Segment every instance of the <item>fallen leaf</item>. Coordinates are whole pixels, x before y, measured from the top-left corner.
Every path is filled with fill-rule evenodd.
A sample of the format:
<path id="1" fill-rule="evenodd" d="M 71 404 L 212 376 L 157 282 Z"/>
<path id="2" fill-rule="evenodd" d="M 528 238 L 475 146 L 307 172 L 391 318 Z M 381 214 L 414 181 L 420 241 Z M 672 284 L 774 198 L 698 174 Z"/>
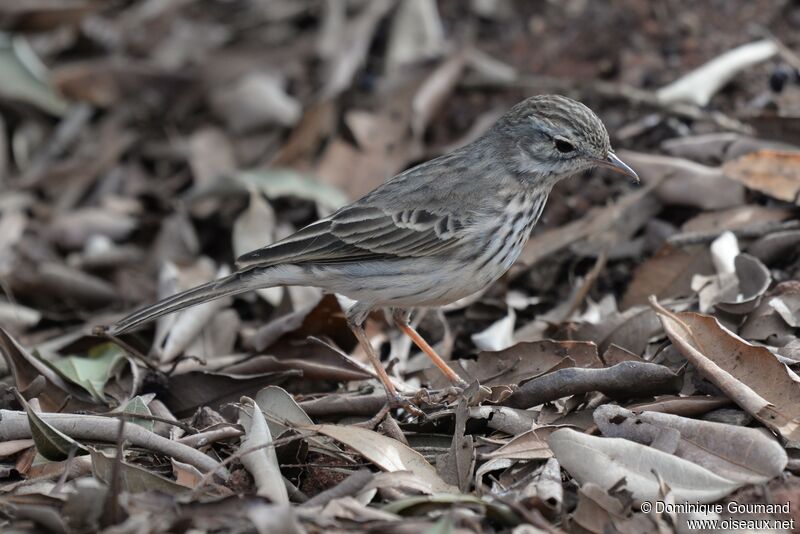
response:
<path id="1" fill-rule="evenodd" d="M 722 326 L 714 317 L 690 312 L 673 313 L 663 308 L 655 299 L 651 299 L 651 305 L 656 311 L 670 340 L 704 377 L 711 381 L 747 412 L 792 443 L 800 440 L 800 380 L 766 348 L 751 345 Z"/>
<path id="2" fill-rule="evenodd" d="M 619 406 L 603 405 L 594 410 L 594 420 L 605 436 L 630 439 L 649 446 L 668 431 L 677 432 L 676 448 L 671 453 L 702 466 L 727 479 L 743 483 L 759 484 L 781 475 L 787 463 L 787 456 L 782 446 L 775 440 L 757 429 L 699 420 L 667 414 L 647 411 L 636 414 Z M 643 430 L 650 428 L 651 435 L 645 436 Z"/>
<path id="3" fill-rule="evenodd" d="M 387 71 L 391 74 L 396 72 L 402 67 L 422 61 L 434 59 L 442 54 L 445 49 L 445 32 L 435 0 L 411 0 L 401 2 L 392 20 L 389 42 L 386 54 Z"/>
<path id="4" fill-rule="evenodd" d="M 706 503 L 716 501 L 743 485 L 727 479 L 691 462 L 638 443 L 619 438 L 603 438 L 580 433 L 564 427 L 552 433 L 547 440 L 561 466 L 582 484 L 591 483 L 607 489 L 624 479 L 624 487 L 637 501 L 653 501 L 659 498 L 659 477 L 667 483 L 674 492 L 676 500 L 681 501 Z"/>
<path id="5" fill-rule="evenodd" d="M 290 428 L 313 425 L 313 421 L 286 390 L 278 386 L 267 386 L 257 393 L 255 401 L 259 409 L 266 414 L 266 423 L 272 435 L 277 438 Z M 282 421 L 290 423 L 292 427 L 286 426 Z"/>
<path id="6" fill-rule="evenodd" d="M 106 484 L 110 485 L 115 473 L 115 463 L 118 467 L 118 480 L 122 491 L 133 493 L 158 491 L 168 495 L 181 495 L 189 492 L 189 488 L 175 482 L 136 465 L 123 461 L 117 461 L 114 456 L 107 456 L 105 452 L 98 449 L 90 449 L 92 461 L 92 470 L 95 477 Z"/>
<path id="7" fill-rule="evenodd" d="M 692 295 L 691 283 L 692 277 L 696 274 L 710 275 L 714 273 L 707 248 L 699 246 L 680 248 L 664 245 L 653 257 L 649 258 L 637 266 L 620 304 L 620 310 L 624 311 L 632 307 L 646 305 L 649 295 L 655 295 L 659 298 L 666 299 Z"/>
<path id="8" fill-rule="evenodd" d="M 242 397 L 239 412 L 239 423 L 245 428 L 245 434 L 241 440 L 240 451 L 245 451 L 259 447 L 259 449 L 242 455 L 241 459 L 242 463 L 254 479 L 258 495 L 269 498 L 275 504 L 288 504 L 289 500 L 287 491 L 283 479 L 274 446 L 264 446 L 274 441 L 264 416 L 255 401 L 247 397 Z"/>
<path id="9" fill-rule="evenodd" d="M 211 104 L 217 115 L 227 123 L 231 130 L 240 133 L 255 130 L 273 124 L 291 126 L 298 122 L 302 114 L 302 105 L 285 91 L 283 81 L 277 76 L 262 72 L 252 72 L 226 86 L 216 89 L 211 95 Z"/>
<path id="10" fill-rule="evenodd" d="M 789 152 L 785 151 L 763 150 L 758 152 L 746 155 L 735 160 L 727 162 L 723 168 L 726 175 L 750 188 L 761 192 L 777 199 L 800 205 L 800 151 Z"/>
<path id="11" fill-rule="evenodd" d="M 0 36 L 0 94 L 6 99 L 18 100 L 29 103 L 49 113 L 56 115 L 62 115 L 68 110 L 68 104 L 61 95 L 55 92 L 47 80 L 48 74 L 45 67 L 28 42 L 22 35 L 12 36 L 3 32 Z"/>
<path id="12" fill-rule="evenodd" d="M 85 447 L 68 436 L 55 428 L 39 417 L 34 410 L 20 394 L 17 398 L 23 406 L 27 414 L 33 440 L 37 450 L 42 456 L 48 460 L 56 462 L 66 460 L 74 449 L 75 453 L 85 454 L 89 452 Z"/>
<path id="13" fill-rule="evenodd" d="M 351 426 L 327 425 L 311 425 L 303 428 L 326 435 L 350 447 L 385 471 L 410 471 L 429 484 L 434 492 L 441 492 L 458 494 L 458 489 L 444 482 L 437 473 L 434 467 L 419 453 L 396 440 L 363 428 Z"/>
<path id="14" fill-rule="evenodd" d="M 550 458 L 554 455 L 547 441 L 550 434 L 559 428 L 551 425 L 532 429 L 522 434 L 516 436 L 511 440 L 499 448 L 482 456 L 486 458 L 504 458 L 522 460 L 537 460 Z"/>
<path id="15" fill-rule="evenodd" d="M 254 190 L 250 192 L 249 207 L 241 213 L 234 223 L 232 238 L 232 242 L 235 258 L 273 243 L 275 239 L 275 231 L 277 222 L 275 213 L 271 206 L 263 197 L 260 191 Z M 283 288 L 279 287 L 259 289 L 255 292 L 273 306 L 279 305 L 283 296 Z"/>
<path id="16" fill-rule="evenodd" d="M 611 397 L 638 397 L 677 391 L 680 387 L 681 378 L 667 367 L 647 362 L 626 361 L 610 367 L 598 369 L 569 368 L 557 370 L 529 381 L 516 390 L 505 403 L 517 408 L 529 408 L 567 396 L 581 394 L 593 391 L 599 391 Z"/>
<path id="17" fill-rule="evenodd" d="M 53 360 L 49 363 L 64 378 L 86 390 L 97 403 L 108 402 L 104 389 L 106 384 L 114 374 L 120 371 L 128 362 L 125 352 L 112 342 L 91 348 L 87 357 L 69 356 Z"/>

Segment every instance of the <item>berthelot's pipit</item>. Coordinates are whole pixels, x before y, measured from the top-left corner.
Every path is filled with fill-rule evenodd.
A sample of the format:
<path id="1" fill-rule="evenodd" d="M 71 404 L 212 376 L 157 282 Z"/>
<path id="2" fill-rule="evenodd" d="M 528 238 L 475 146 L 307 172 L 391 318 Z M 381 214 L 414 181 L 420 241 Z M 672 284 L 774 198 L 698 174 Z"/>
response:
<path id="1" fill-rule="evenodd" d="M 608 167 L 638 180 L 637 175 L 612 152 L 607 131 L 599 118 L 585 105 L 560 95 L 534 96 L 514 106 L 482 137 L 466 146 L 401 173 L 358 200 L 281 241 L 241 256 L 237 261 L 238 270 L 232 274 L 168 298 L 125 317 L 109 330 L 115 335 L 160 316 L 224 296 L 281 285 L 314 286 L 349 297 L 357 302 L 346 313 L 349 325 L 375 369 L 392 403 L 409 405 L 398 395 L 362 327 L 371 309 L 390 306 L 396 323 L 454 384 L 462 387 L 466 384 L 408 323 L 410 309 L 448 304 L 483 289 L 507 271 L 519 255 L 542 212 L 550 190 L 561 179 L 594 166 Z"/>

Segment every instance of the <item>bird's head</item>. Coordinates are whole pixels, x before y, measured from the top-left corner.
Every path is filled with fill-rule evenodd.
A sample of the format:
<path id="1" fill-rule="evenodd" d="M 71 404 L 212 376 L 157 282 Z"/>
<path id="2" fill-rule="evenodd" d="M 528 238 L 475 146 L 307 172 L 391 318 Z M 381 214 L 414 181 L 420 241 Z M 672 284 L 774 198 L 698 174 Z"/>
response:
<path id="1" fill-rule="evenodd" d="M 529 98 L 517 104 L 498 121 L 495 128 L 510 149 L 507 153 L 508 163 L 519 174 L 529 176 L 531 180 L 543 180 L 550 185 L 563 178 L 594 166 L 603 166 L 624 174 L 638 182 L 638 175 L 615 155 L 611 147 L 607 130 L 597 115 L 581 103 L 560 95 L 542 95 Z"/>

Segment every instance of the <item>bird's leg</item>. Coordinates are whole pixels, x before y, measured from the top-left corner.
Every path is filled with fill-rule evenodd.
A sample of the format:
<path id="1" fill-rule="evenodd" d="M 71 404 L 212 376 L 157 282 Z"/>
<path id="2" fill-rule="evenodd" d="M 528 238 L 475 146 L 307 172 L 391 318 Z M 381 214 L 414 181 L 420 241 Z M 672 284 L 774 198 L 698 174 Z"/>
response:
<path id="1" fill-rule="evenodd" d="M 458 387 L 464 388 L 468 385 L 436 352 L 415 329 L 408 324 L 409 314 L 406 310 L 393 309 L 393 318 L 398 327 L 409 337 L 420 350 L 424 352 L 450 381 L 452 383 Z"/>
<path id="2" fill-rule="evenodd" d="M 402 407 L 414 416 L 421 417 L 425 415 L 420 409 L 398 393 L 385 369 L 370 343 L 363 326 L 366 319 L 367 309 L 366 313 L 348 313 L 347 322 L 351 330 L 366 353 L 369 360 L 373 366 L 386 392 L 389 402 L 390 407 Z"/>

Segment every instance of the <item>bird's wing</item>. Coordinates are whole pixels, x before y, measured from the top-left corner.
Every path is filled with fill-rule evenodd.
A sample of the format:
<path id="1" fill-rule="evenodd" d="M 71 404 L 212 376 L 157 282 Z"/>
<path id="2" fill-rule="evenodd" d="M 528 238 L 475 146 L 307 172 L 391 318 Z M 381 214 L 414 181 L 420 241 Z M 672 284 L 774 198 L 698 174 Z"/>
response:
<path id="1" fill-rule="evenodd" d="M 468 220 L 460 219 L 447 212 L 434 213 L 421 208 L 395 209 L 365 205 L 351 205 L 340 210 L 328 218 L 312 223 L 287 238 L 276 243 L 243 255 L 236 260 L 239 268 L 257 265 L 267 266 L 284 263 L 329 263 L 399 257 L 417 257 L 436 254 L 450 249 L 455 246 L 470 224 Z"/>

